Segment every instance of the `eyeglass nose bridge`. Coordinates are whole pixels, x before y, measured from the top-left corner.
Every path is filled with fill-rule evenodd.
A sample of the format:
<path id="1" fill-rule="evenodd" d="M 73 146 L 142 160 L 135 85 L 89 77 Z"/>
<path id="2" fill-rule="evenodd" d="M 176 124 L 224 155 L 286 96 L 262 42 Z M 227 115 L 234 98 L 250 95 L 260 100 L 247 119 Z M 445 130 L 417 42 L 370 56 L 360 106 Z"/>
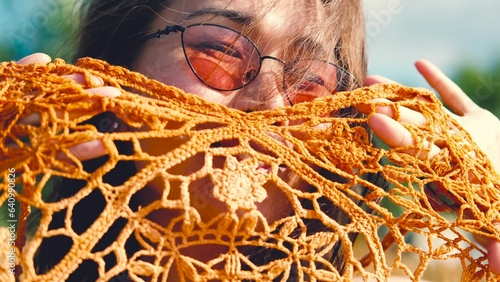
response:
<path id="1" fill-rule="evenodd" d="M 253 69 L 250 70 L 245 73 L 245 76 L 249 76 L 250 74 L 250 78 L 246 79 L 248 81 L 242 85 L 241 88 L 246 86 L 248 85 L 255 80 L 255 79 L 259 74 L 262 68 L 263 62 L 263 61 L 267 59 L 271 60 L 276 61 L 284 65 L 286 64 L 286 62 L 278 58 L 271 56 L 261 56 L 259 59 L 259 65 L 257 70 Z"/>
<path id="2" fill-rule="evenodd" d="M 249 70 L 246 74 L 245 76 L 248 76 L 251 72 L 251 78 L 247 79 L 247 82 L 245 83 L 240 87 L 238 89 L 244 88 L 250 84 L 257 78 L 261 71 L 263 65 L 263 61 L 267 59 L 275 61 L 280 63 L 285 67 L 286 63 L 284 60 L 271 56 L 265 55 L 267 56 L 262 56 L 259 58 L 260 62 L 259 67 L 257 70 Z M 283 69 L 281 86 L 283 90 L 285 93 L 284 95 L 289 103 L 293 106 L 294 105 L 290 98 L 288 94 L 286 94 L 286 89 L 285 76 L 284 69 Z"/>
<path id="3" fill-rule="evenodd" d="M 284 65 L 287 63 L 285 61 L 275 57 L 271 56 L 261 56 L 259 59 L 260 61 L 258 69 L 256 70 L 253 69 L 246 72 L 244 76 L 248 76 L 251 72 L 251 78 L 246 80 L 248 81 L 239 88 L 242 88 L 248 85 L 254 81 L 260 73 L 262 68 L 263 62 L 263 61 L 267 59 L 271 60 L 276 61 Z"/>
<path id="4" fill-rule="evenodd" d="M 284 94 L 287 100 L 292 106 L 294 105 L 290 97 L 286 92 L 285 73 L 284 69 L 286 64 L 286 61 L 283 60 L 272 56 L 265 55 L 260 57 L 260 64 L 259 69 L 252 79 L 251 81 L 250 81 L 242 87 L 246 86 L 252 82 L 259 74 L 261 69 L 262 69 L 263 61 L 267 59 L 279 62 L 280 63 L 283 65 L 282 76 L 282 88 L 285 93 L 286 94 Z"/>

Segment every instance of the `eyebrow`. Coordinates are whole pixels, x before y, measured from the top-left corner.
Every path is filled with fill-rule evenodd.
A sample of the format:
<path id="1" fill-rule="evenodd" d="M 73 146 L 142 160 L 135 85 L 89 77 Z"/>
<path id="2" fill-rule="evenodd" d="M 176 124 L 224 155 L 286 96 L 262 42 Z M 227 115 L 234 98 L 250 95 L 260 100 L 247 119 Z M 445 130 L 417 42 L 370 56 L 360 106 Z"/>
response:
<path id="1" fill-rule="evenodd" d="M 240 11 L 224 9 L 214 8 L 203 8 L 195 11 L 189 14 L 186 18 L 191 19 L 195 17 L 207 15 L 220 16 L 228 19 L 236 23 L 244 25 L 249 24 L 254 21 L 254 17 L 251 16 Z"/>
<path id="2" fill-rule="evenodd" d="M 314 51 L 313 55 L 318 56 L 324 56 L 328 55 L 327 49 L 326 49 L 324 45 L 319 42 L 308 36 L 301 36 L 294 39 L 291 44 L 295 49 L 301 53 L 306 53 L 311 52 L 313 49 Z"/>
<path id="3" fill-rule="evenodd" d="M 255 17 L 240 11 L 234 10 L 224 9 L 212 7 L 202 8 L 193 12 L 189 13 L 186 19 L 191 19 L 196 17 L 209 15 L 216 16 L 220 16 L 232 21 L 238 24 L 243 25 L 247 25 L 255 22 Z M 294 48 L 302 51 L 306 51 L 315 50 L 315 54 L 326 55 L 327 51 L 323 45 L 309 36 L 301 36 L 294 39 L 291 44 Z"/>

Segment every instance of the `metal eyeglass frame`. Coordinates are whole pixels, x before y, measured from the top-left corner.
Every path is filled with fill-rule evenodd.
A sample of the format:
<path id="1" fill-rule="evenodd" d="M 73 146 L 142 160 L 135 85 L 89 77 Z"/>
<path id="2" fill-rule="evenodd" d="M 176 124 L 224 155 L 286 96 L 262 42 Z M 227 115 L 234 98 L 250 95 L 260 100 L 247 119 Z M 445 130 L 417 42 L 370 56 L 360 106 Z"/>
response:
<path id="1" fill-rule="evenodd" d="M 255 43 L 249 38 L 238 31 L 228 27 L 216 24 L 204 23 L 199 23 L 186 26 L 178 25 L 166 26 L 166 28 L 157 30 L 157 32 L 144 36 L 141 41 L 144 41 L 155 38 L 159 38 L 163 35 L 167 35 L 171 33 L 176 33 L 181 32 L 181 44 L 185 58 L 191 70 L 200 81 L 212 89 L 220 91 L 233 91 L 241 89 L 245 87 L 255 80 L 255 79 L 259 74 L 264 60 L 267 59 L 273 60 L 281 63 L 286 66 L 286 61 L 280 59 L 272 56 L 262 56 L 260 51 Z M 184 31 L 187 29 L 196 26 L 213 26 L 229 30 L 241 36 L 251 44 L 259 57 L 259 66 L 252 78 L 238 87 L 227 89 L 216 87 L 206 82 L 195 70 L 188 56 L 184 43 Z M 338 89 L 340 84 L 340 86 L 345 84 L 341 81 L 347 77 L 354 83 L 356 83 L 356 79 L 350 72 L 338 65 L 328 61 L 323 61 L 335 67 L 337 71 L 341 73 L 341 75 L 337 75 L 342 79 L 337 79 L 336 89 L 338 92 L 346 90 L 342 88 Z M 283 77 L 283 88 L 286 88 L 285 74 Z M 290 104 L 294 105 L 287 93 L 286 97 Z"/>

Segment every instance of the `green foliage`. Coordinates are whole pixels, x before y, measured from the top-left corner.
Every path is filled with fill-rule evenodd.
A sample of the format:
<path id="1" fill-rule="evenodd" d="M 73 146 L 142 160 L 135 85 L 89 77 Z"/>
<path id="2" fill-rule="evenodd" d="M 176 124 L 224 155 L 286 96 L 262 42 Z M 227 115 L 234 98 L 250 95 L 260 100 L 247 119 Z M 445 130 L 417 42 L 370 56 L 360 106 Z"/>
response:
<path id="1" fill-rule="evenodd" d="M 0 41 L 0 62 L 3 61 L 8 61 L 14 58 L 15 57 L 15 53 L 12 47 L 11 49 L 7 44 L 2 44 Z"/>
<path id="2" fill-rule="evenodd" d="M 490 69 L 480 69 L 476 67 L 468 65 L 459 70 L 454 79 L 464 92 L 468 94 L 474 102 L 483 108 L 487 109 L 500 118 L 500 59 L 498 59 L 496 63 Z"/>

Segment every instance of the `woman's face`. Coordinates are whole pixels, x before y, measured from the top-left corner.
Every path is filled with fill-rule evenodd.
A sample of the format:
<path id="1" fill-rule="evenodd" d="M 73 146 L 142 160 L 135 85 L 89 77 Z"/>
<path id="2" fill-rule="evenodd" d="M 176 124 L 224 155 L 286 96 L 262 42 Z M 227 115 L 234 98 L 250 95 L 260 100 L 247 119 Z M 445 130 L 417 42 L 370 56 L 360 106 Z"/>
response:
<path id="1" fill-rule="evenodd" d="M 255 43 L 263 56 L 272 56 L 284 61 L 297 59 L 290 55 L 300 53 L 298 46 L 290 45 L 286 49 L 284 42 L 289 42 L 293 39 L 296 44 L 315 42 L 314 34 L 315 26 L 323 20 L 321 0 L 292 0 L 280 1 L 258 0 L 190 0 L 188 1 L 176 1 L 169 7 L 162 11 L 152 25 L 151 30 L 163 29 L 167 26 L 178 25 L 188 26 L 192 24 L 203 23 L 219 24 L 241 32 Z M 165 36 L 148 40 L 134 66 L 135 70 L 161 82 L 178 87 L 186 92 L 195 94 L 209 101 L 221 104 L 244 111 L 271 109 L 289 104 L 282 90 L 283 64 L 275 60 L 264 60 L 259 75 L 246 87 L 232 91 L 218 91 L 209 87 L 197 78 L 186 61 L 181 44 L 181 34 L 171 33 Z M 285 196 L 278 188 L 268 185 L 266 189 L 266 198 L 259 201 L 258 210 L 271 222 L 291 213 L 290 205 Z M 198 210 L 205 221 L 225 210 L 224 206 L 219 202 L 209 200 L 212 187 L 205 181 L 198 181 L 199 186 L 191 191 L 191 202 Z M 142 141 L 143 150 L 151 154 L 159 155 L 167 151 L 165 141 Z M 188 172 L 199 163 L 203 163 L 203 155 L 186 160 L 184 169 Z M 160 191 L 165 182 L 157 179 L 150 184 L 153 191 Z M 165 221 L 168 215 L 157 216 Z M 245 157 L 236 156 L 238 162 Z M 279 176 L 286 180 L 288 176 Z M 139 169 L 145 165 L 138 164 Z M 174 189 L 169 190 L 175 194 Z"/>
<path id="2" fill-rule="evenodd" d="M 290 55 L 290 51 L 294 47 L 285 49 L 284 42 L 289 42 L 292 38 L 296 39 L 297 45 L 306 41 L 315 42 L 314 33 L 314 26 L 322 22 L 320 13 L 322 5 L 319 0 L 288 0 L 284 1 L 254 0 L 193 0 L 189 1 L 175 1 L 171 6 L 160 13 L 158 18 L 152 25 L 151 30 L 163 29 L 168 25 L 181 25 L 186 26 L 199 23 L 211 23 L 225 26 L 244 33 L 248 37 L 255 42 L 262 56 L 272 56 L 284 61 L 290 61 L 303 54 Z M 171 33 L 168 35 L 149 40 L 146 44 L 134 67 L 139 72 L 164 83 L 178 87 L 186 92 L 198 95 L 209 101 L 222 104 L 234 108 L 245 111 L 269 109 L 284 106 L 289 104 L 283 92 L 283 64 L 275 60 L 264 60 L 259 74 L 250 84 L 243 88 L 235 91 L 217 91 L 207 86 L 198 79 L 190 68 L 185 58 L 181 45 L 180 33 Z M 245 33 L 245 27 L 249 25 L 252 29 Z"/>

